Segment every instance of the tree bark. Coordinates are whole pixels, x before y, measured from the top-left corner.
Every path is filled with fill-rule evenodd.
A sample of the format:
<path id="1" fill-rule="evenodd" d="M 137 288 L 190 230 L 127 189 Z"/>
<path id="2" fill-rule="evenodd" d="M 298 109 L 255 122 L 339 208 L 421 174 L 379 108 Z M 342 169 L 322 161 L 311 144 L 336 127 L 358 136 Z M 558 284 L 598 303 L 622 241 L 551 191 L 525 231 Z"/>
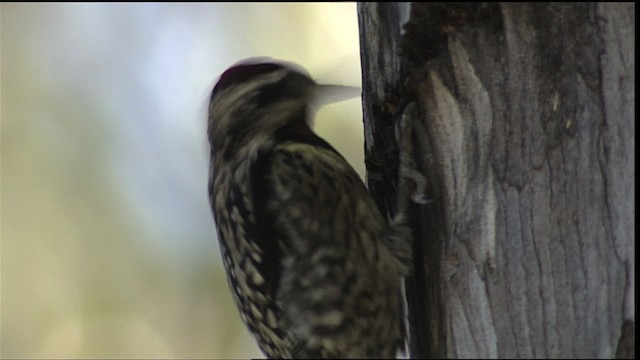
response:
<path id="1" fill-rule="evenodd" d="M 358 8 L 361 38 L 367 174 L 369 188 L 383 212 L 394 214 L 402 156 L 412 158 L 412 167 L 426 177 L 428 204 L 410 206 L 414 239 L 415 272 L 407 281 L 411 357 L 635 357 L 635 318 L 634 147 L 635 51 L 635 4 L 629 3 L 361 3 Z M 410 136 L 396 136 L 399 121 L 407 118 Z"/>

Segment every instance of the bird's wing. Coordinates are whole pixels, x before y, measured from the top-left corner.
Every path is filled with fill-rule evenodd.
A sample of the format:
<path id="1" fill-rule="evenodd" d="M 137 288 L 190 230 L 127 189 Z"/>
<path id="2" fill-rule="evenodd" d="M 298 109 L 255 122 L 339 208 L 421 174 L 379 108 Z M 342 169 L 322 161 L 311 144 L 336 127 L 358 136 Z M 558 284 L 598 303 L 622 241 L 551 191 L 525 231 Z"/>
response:
<path id="1" fill-rule="evenodd" d="M 365 334 L 358 333 L 356 327 L 364 327 L 356 323 L 369 316 L 374 318 L 383 315 L 365 312 L 399 311 L 397 304 L 383 303 L 380 308 L 360 306 L 358 297 L 388 296 L 398 282 L 396 270 L 388 250 L 382 244 L 388 227 L 358 175 L 344 159 L 328 145 L 322 146 L 300 142 L 285 142 L 279 144 L 263 157 L 253 179 L 257 232 L 261 234 L 259 247 L 267 250 L 271 257 L 268 273 L 278 285 L 273 289 L 280 308 L 279 320 L 297 348 L 292 351 L 292 356 L 339 356 L 374 353 L 372 349 L 358 349 L 358 343 Z M 368 327 L 375 332 L 376 325 Z"/>

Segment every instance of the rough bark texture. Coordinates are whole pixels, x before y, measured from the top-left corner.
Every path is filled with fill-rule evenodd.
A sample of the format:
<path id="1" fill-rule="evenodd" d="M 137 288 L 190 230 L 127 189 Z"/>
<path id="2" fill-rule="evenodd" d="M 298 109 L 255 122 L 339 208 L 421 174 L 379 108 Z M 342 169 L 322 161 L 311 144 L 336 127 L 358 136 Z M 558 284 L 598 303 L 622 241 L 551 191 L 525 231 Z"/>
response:
<path id="1" fill-rule="evenodd" d="M 424 174 L 428 182 L 427 196 L 434 200 L 426 206 L 412 206 L 416 256 L 416 275 L 406 282 L 410 312 L 412 357 L 635 357 L 635 278 L 634 188 L 635 4 L 603 3 L 574 4 L 564 3 L 420 3 L 388 4 L 366 3 L 359 5 L 363 78 L 366 151 L 369 187 L 383 210 L 394 213 L 399 153 L 410 150 L 417 170 Z M 393 128 L 402 116 L 411 118 L 412 137 L 396 139 Z"/>

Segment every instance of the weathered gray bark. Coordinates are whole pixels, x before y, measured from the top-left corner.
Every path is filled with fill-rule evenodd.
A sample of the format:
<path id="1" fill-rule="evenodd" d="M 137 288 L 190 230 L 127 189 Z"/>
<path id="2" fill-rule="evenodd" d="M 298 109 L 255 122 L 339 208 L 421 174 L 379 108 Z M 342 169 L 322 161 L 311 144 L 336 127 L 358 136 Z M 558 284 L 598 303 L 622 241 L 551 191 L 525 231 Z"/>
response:
<path id="1" fill-rule="evenodd" d="M 634 191 L 635 7 L 634 3 L 536 3 L 403 3 L 399 4 L 363 3 L 359 7 L 363 77 L 366 152 L 369 187 L 383 211 L 394 212 L 399 153 L 411 149 L 416 169 L 427 177 L 429 205 L 411 207 L 416 245 L 416 275 L 407 282 L 412 334 L 412 356 L 453 357 L 635 357 L 634 272 L 635 268 Z M 409 119 L 412 135 L 395 142 L 394 127 L 403 115 Z"/>

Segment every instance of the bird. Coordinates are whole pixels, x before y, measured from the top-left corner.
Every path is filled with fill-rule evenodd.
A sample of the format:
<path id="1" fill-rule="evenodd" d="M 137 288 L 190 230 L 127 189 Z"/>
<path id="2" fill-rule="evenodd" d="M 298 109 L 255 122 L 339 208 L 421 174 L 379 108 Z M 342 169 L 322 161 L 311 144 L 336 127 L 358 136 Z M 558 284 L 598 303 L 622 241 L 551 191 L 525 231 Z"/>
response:
<path id="1" fill-rule="evenodd" d="M 394 358 L 406 343 L 401 279 L 409 273 L 410 242 L 395 237 L 392 227 L 378 209 L 362 180 L 341 154 L 312 130 L 314 113 L 322 105 L 361 93 L 349 87 L 318 84 L 298 64 L 267 58 L 252 58 L 238 62 L 223 72 L 212 91 L 208 111 L 208 138 L 211 150 L 208 192 L 228 283 L 242 319 L 264 354 L 270 358 Z"/>

